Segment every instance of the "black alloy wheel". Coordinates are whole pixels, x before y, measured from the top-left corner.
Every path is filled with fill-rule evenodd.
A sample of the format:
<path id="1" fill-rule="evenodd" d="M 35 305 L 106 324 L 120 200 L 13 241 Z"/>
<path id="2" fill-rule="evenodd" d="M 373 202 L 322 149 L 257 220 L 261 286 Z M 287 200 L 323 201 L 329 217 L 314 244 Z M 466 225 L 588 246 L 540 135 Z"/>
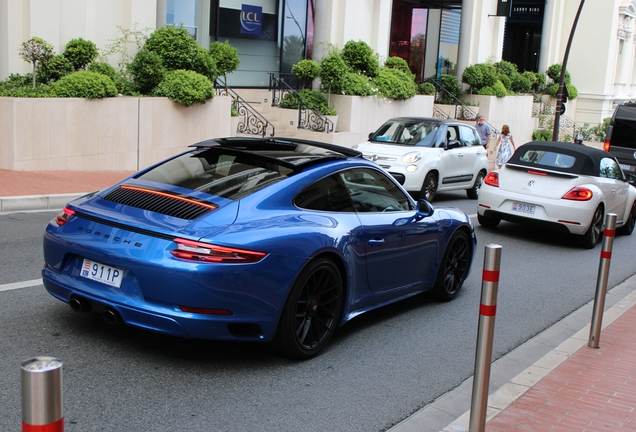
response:
<path id="1" fill-rule="evenodd" d="M 330 260 L 323 258 L 310 263 L 301 273 L 291 291 L 282 313 L 280 322 L 274 342 L 281 353 L 290 357 L 298 359 L 304 359 L 314 356 L 326 346 L 337 327 L 341 311 L 343 290 L 342 280 L 337 266 Z"/>
<path id="2" fill-rule="evenodd" d="M 438 275 L 433 290 L 433 294 L 438 300 L 447 301 L 454 299 L 460 290 L 468 273 L 472 250 L 469 236 L 463 231 L 457 231 L 453 236 L 448 244 L 438 272 Z"/>
<path id="3" fill-rule="evenodd" d="M 604 221 L 603 222 L 604 214 L 603 208 L 600 204 L 595 211 L 591 222 L 590 226 L 586 232 L 581 238 L 581 243 L 584 248 L 590 249 L 594 248 L 602 236 Z"/>
<path id="4" fill-rule="evenodd" d="M 466 190 L 467 196 L 470 199 L 477 199 L 482 185 L 485 177 L 485 175 L 483 172 L 479 172 L 472 187 L 471 188 Z"/>
<path id="5" fill-rule="evenodd" d="M 428 173 L 425 178 L 423 182 L 422 188 L 420 194 L 420 198 L 432 202 L 435 196 L 438 185 L 437 180 L 437 176 L 433 173 Z"/>

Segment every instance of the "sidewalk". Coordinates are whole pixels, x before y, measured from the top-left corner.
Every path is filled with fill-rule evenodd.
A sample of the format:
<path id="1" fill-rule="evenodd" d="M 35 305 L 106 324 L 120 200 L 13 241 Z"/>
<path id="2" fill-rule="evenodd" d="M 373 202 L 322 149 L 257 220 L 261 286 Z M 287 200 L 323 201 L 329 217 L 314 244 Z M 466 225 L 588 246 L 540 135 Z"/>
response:
<path id="1" fill-rule="evenodd" d="M 636 275 L 626 281 L 612 289 L 607 294 L 598 349 L 588 348 L 588 342 L 593 303 L 589 303 L 492 364 L 486 432 L 514 431 L 636 431 L 636 307 Z M 73 198 L 111 185 L 133 174 L 127 171 L 109 172 L 58 171 L 18 172 L 0 170 L 0 212 L 52 209 L 60 209 Z M 472 378 L 393 427 L 388 432 L 457 432 L 468 431 Z"/>

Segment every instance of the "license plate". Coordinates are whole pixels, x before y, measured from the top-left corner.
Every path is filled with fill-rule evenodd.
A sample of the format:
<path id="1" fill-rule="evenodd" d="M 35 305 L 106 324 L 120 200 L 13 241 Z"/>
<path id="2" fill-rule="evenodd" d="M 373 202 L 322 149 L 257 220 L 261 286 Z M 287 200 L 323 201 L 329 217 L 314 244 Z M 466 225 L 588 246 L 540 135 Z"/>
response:
<path id="1" fill-rule="evenodd" d="M 80 273 L 81 276 L 113 287 L 120 288 L 122 281 L 124 272 L 120 269 L 86 259 L 84 259 Z"/>
<path id="2" fill-rule="evenodd" d="M 630 171 L 634 171 L 634 166 L 629 165 L 625 164 L 619 164 L 622 169 L 625 170 Z"/>
<path id="3" fill-rule="evenodd" d="M 521 203 L 513 202 L 512 206 L 512 210 L 515 211 L 531 214 L 534 214 L 536 206 L 534 205 L 530 205 Z"/>

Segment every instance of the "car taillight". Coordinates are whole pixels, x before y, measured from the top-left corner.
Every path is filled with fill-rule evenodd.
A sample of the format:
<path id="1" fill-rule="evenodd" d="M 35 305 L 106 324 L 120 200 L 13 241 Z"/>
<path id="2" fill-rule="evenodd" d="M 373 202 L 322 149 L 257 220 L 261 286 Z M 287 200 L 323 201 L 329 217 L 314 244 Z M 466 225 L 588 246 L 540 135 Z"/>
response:
<path id="1" fill-rule="evenodd" d="M 563 199 L 581 201 L 585 201 L 590 200 L 593 196 L 593 192 L 587 188 L 579 187 L 575 187 L 568 192 L 562 197 Z"/>
<path id="2" fill-rule="evenodd" d="M 268 253 L 226 247 L 184 239 L 178 238 L 174 240 L 177 245 L 177 249 L 171 250 L 171 254 L 179 258 L 197 261 L 223 263 L 252 263 L 257 262 L 265 257 Z"/>
<path id="3" fill-rule="evenodd" d="M 546 172 L 531 170 L 527 170 L 527 173 L 530 174 L 536 175 L 547 176 L 547 174 Z"/>
<path id="4" fill-rule="evenodd" d="M 497 172 L 489 172 L 484 180 L 484 183 L 490 186 L 497 187 L 499 187 L 499 183 L 498 174 Z"/>
<path id="5" fill-rule="evenodd" d="M 607 139 L 604 143 L 603 147 L 604 151 L 609 152 L 610 148 L 610 141 L 608 140 Z"/>
<path id="6" fill-rule="evenodd" d="M 75 211 L 65 207 L 57 216 L 56 214 L 56 221 L 60 227 L 61 226 L 64 225 L 70 218 L 70 217 L 74 215 Z"/>

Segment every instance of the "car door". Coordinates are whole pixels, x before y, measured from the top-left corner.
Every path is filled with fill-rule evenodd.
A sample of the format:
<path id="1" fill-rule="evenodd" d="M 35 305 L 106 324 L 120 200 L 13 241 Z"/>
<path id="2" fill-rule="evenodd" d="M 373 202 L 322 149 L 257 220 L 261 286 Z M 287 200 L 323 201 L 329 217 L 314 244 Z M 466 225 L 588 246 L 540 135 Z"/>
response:
<path id="1" fill-rule="evenodd" d="M 365 256 L 369 288 L 375 292 L 383 292 L 403 288 L 421 288 L 423 281 L 434 279 L 435 275 L 431 275 L 437 255 L 440 240 L 437 223 L 432 217 L 416 220 L 416 210 L 412 207 L 411 201 L 397 185 L 381 171 L 368 168 L 356 168 L 339 173 L 350 195 L 353 205 L 361 222 L 361 226 L 356 237 L 361 239 L 366 251 Z"/>
<path id="2" fill-rule="evenodd" d="M 606 203 L 606 213 L 616 213 L 618 222 L 622 221 L 627 210 L 628 191 L 629 183 L 625 182 L 621 168 L 614 159 L 608 157 L 601 159 L 600 163 L 599 178 L 599 185 L 603 191 Z"/>
<path id="3" fill-rule="evenodd" d="M 462 163 L 463 172 L 466 176 L 470 176 L 469 182 L 471 185 L 480 169 L 487 168 L 488 163 L 487 158 L 487 153 L 480 140 L 476 130 L 466 125 L 460 125 L 459 128 L 460 136 L 460 140 L 464 154 L 461 159 Z"/>
<path id="4" fill-rule="evenodd" d="M 440 156 L 443 168 L 440 172 L 440 182 L 439 189 L 443 189 L 447 187 L 459 187 L 465 185 L 470 185 L 474 176 L 472 169 L 476 161 L 476 156 L 474 151 L 469 149 L 462 140 L 461 131 L 463 126 L 457 125 L 446 125 L 446 149 Z"/>

